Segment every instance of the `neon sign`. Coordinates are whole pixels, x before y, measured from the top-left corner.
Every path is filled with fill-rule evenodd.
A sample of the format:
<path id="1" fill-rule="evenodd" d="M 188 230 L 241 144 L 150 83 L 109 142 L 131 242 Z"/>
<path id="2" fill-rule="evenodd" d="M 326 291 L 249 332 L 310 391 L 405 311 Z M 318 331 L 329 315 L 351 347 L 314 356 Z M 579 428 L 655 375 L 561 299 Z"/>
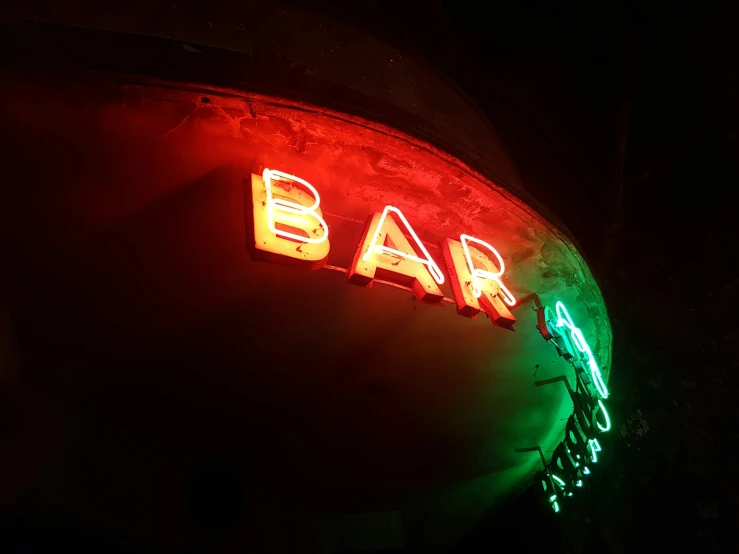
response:
<path id="1" fill-rule="evenodd" d="M 586 367 L 594 384 L 601 398 L 606 399 L 609 393 L 593 354 L 580 329 L 575 326 L 569 313 L 562 302 L 559 300 L 556 304 L 556 319 L 555 330 L 558 335 L 568 341 L 568 350 L 572 355 L 573 351 L 570 344 L 574 345 L 580 353 L 584 355 Z M 555 319 L 550 309 L 546 306 L 545 310 L 550 317 L 546 318 L 550 321 Z M 570 331 L 569 338 L 564 333 L 559 331 L 563 327 Z"/>
<path id="2" fill-rule="evenodd" d="M 555 450 L 550 463 L 540 477 L 548 498 L 548 503 L 555 513 L 561 510 L 560 501 L 572 495 L 575 488 L 582 488 L 585 478 L 592 472 L 584 463 L 597 463 L 602 448 L 596 435 L 611 430 L 611 422 L 604 401 L 610 395 L 592 351 L 581 330 L 577 327 L 564 304 L 558 300 L 553 311 L 547 306 L 538 309 L 538 328 L 545 340 L 554 344 L 556 351 L 574 367 L 577 387 L 573 389 L 567 384 L 575 410 L 566 425 L 565 438 Z M 565 479 L 552 473 L 552 469 L 561 472 Z M 547 490 L 545 479 L 552 484 L 551 490 Z"/>
<path id="3" fill-rule="evenodd" d="M 370 286 L 374 280 L 376 270 L 381 269 L 396 279 L 411 285 L 416 295 L 420 300 L 431 303 L 439 303 L 445 297 L 438 285 L 444 284 L 444 276 L 408 221 L 400 210 L 392 206 L 386 206 L 381 214 L 375 213 L 369 219 L 359 248 L 347 274 L 349 282 L 362 286 Z M 403 233 L 400 227 L 390 214 L 394 214 L 407 230 L 415 245 L 415 250 Z M 423 256 L 418 256 L 414 252 L 419 252 Z"/>
<path id="4" fill-rule="evenodd" d="M 268 261 L 305 266 L 313 270 L 323 267 L 330 251 L 329 228 L 323 216 L 319 192 L 313 185 L 294 175 L 266 168 L 261 175 L 252 174 L 253 251 L 258 258 Z M 350 267 L 346 271 L 348 282 L 359 286 L 370 287 L 379 275 L 388 281 L 411 288 L 419 300 L 433 305 L 447 300 L 439 286 L 445 282 L 445 275 L 402 211 L 396 207 L 387 205 L 382 212 L 374 213 L 368 218 L 363 235 Z M 505 268 L 503 257 L 491 244 L 467 234 L 461 234 L 458 241 L 448 239 L 440 245 L 452 288 L 455 304 L 460 315 L 472 318 L 482 311 L 498 326 L 511 329 L 516 320 L 510 310 L 518 301 L 502 281 Z"/>
<path id="5" fill-rule="evenodd" d="M 306 243 L 319 244 L 328 241 L 328 228 L 319 209 L 320 197 L 316 189 L 309 183 L 301 178 L 278 171 L 265 169 L 263 176 L 266 191 L 267 215 L 269 229 L 278 236 Z M 299 183 L 311 192 L 315 200 L 310 206 L 306 207 L 301 202 L 297 202 L 276 196 L 273 192 L 272 182 Z M 306 216 L 310 216 L 316 220 L 318 227 L 309 232 L 304 229 L 305 236 L 293 233 L 277 228 L 275 222 L 275 212 L 280 212 L 283 217 L 282 221 L 288 216 L 298 216 L 289 219 L 300 222 Z"/>
<path id="6" fill-rule="evenodd" d="M 391 206 L 386 206 L 377 224 L 370 243 L 361 259 L 366 262 L 370 260 L 374 254 L 388 254 L 407 259 L 426 265 L 437 284 L 443 284 L 444 277 L 439 268 L 433 260 L 428 252 L 405 217 L 399 209 Z M 424 253 L 424 258 L 420 258 L 408 252 L 410 245 L 403 251 L 378 244 L 378 240 L 384 230 L 383 225 L 387 216 L 391 212 L 396 214 L 408 230 L 413 238 L 417 246 Z M 402 241 L 398 235 L 400 230 L 396 223 L 390 230 L 384 232 L 391 237 L 391 232 L 396 231 L 393 233 L 395 241 Z"/>
<path id="7" fill-rule="evenodd" d="M 316 188 L 301 178 L 279 171 L 265 169 L 262 176 L 252 175 L 252 213 L 255 251 L 268 261 L 287 260 L 312 267 L 320 267 L 326 260 L 330 247 L 328 226 L 323 218 L 320 208 L 320 197 Z"/>
<path id="8" fill-rule="evenodd" d="M 600 445 L 597 439 L 590 439 L 588 442 L 588 447 L 591 453 L 591 461 L 596 464 L 598 460 L 597 453 L 601 451 Z"/>
<path id="9" fill-rule="evenodd" d="M 370 288 L 375 281 L 398 285 L 413 291 L 418 299 L 427 303 L 454 302 L 458 315 L 473 318 L 482 311 L 498 326 L 511 329 L 516 320 L 511 311 L 518 301 L 502 280 L 506 268 L 503 258 L 493 244 L 463 232 L 458 240 L 446 239 L 439 244 L 454 298 L 446 299 L 440 287 L 446 281 L 444 273 L 403 212 L 395 206 L 386 205 L 383 210 L 369 215 L 350 266 L 345 270 L 347 282 Z M 566 499 L 583 486 L 591 472 L 589 465 L 598 463 L 602 448 L 596 436 L 611 429 L 611 421 L 604 402 L 609 396 L 609 391 L 590 345 L 563 303 L 558 301 L 553 309 L 540 306 L 537 313 L 537 327 L 542 335 L 575 370 L 576 389 L 566 383 L 575 409 L 568 420 L 564 440 L 558 445 L 544 471 L 538 475 L 550 506 L 556 512 L 560 512 Z M 329 227 L 323 216 L 319 192 L 312 184 L 294 175 L 266 168 L 261 175 L 252 175 L 253 250 L 259 258 L 274 262 L 301 265 L 314 269 L 324 267 L 330 250 Z"/>
<path id="10" fill-rule="evenodd" d="M 458 313 L 471 318 L 483 310 L 496 325 L 509 328 L 516 322 L 508 307 L 516 306 L 516 299 L 500 280 L 505 268 L 503 259 L 495 248 L 482 240 L 463 234 L 458 241 L 447 238 L 442 244 L 442 250 L 447 266 L 453 268 L 451 282 Z M 476 243 L 495 256 L 496 263 L 481 249 L 469 244 Z"/>

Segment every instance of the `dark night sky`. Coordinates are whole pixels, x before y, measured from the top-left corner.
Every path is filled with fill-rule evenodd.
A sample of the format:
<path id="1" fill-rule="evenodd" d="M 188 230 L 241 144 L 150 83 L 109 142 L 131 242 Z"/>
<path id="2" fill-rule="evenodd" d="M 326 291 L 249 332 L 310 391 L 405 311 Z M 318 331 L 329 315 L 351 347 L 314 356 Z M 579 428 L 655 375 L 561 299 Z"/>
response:
<path id="1" fill-rule="evenodd" d="M 738 278 L 735 189 L 739 181 L 739 146 L 737 128 L 739 9 L 732 3 L 677 8 L 667 3 L 646 2 L 628 6 L 618 3 L 584 9 L 567 3 L 515 2 L 482 8 L 471 0 L 348 3 L 304 0 L 294 2 L 354 23 L 419 53 L 461 87 L 482 108 L 508 147 L 527 186 L 566 223 L 580 241 L 599 278 L 610 310 L 614 334 L 613 410 L 621 421 L 641 409 L 651 429 L 643 440 L 629 448 L 616 432 L 609 438 L 614 455 L 594 483 L 596 493 L 581 511 L 558 521 L 531 515 L 539 509 L 527 495 L 505 517 L 494 513 L 471 539 L 464 552 L 477 552 L 496 544 L 501 528 L 524 532 L 523 524 L 543 526 L 541 548 L 569 551 L 638 552 L 682 547 L 683 551 L 732 552 L 739 526 L 739 326 L 736 319 Z M 618 209 L 619 143 L 625 120 L 622 211 Z"/>

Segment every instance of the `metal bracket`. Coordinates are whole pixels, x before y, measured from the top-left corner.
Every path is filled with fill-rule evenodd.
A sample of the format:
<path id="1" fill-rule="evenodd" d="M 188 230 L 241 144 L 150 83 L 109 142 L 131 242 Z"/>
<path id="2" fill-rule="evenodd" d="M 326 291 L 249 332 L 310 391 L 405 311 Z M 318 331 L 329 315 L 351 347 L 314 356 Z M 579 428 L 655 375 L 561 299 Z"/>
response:
<path id="1" fill-rule="evenodd" d="M 535 386 L 543 386 L 561 381 L 563 381 L 567 389 L 572 397 L 573 390 L 565 374 L 560 376 L 540 381 L 535 381 Z"/>
<path id="2" fill-rule="evenodd" d="M 520 448 L 515 449 L 515 452 L 520 453 L 534 452 L 534 451 L 538 452 L 542 462 L 545 469 L 545 471 L 547 467 L 547 463 L 542 450 L 539 446 Z"/>
<path id="3" fill-rule="evenodd" d="M 541 301 L 536 293 L 533 293 L 518 301 L 518 303 L 511 309 L 515 309 L 531 301 L 533 301 L 537 309 L 542 307 Z"/>

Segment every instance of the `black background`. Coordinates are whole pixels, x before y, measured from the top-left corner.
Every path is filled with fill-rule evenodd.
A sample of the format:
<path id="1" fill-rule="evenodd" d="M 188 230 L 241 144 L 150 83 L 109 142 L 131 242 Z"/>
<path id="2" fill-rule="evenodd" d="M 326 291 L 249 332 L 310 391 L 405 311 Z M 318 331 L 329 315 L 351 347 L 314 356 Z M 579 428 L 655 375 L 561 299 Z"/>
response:
<path id="1" fill-rule="evenodd" d="M 639 409 L 649 425 L 649 433 L 629 447 L 617 429 L 605 441 L 602 467 L 584 500 L 567 513 L 554 516 L 542 509 L 533 491 L 502 512 L 490 514 L 460 549 L 464 552 L 482 552 L 497 548 L 542 549 L 567 552 L 736 551 L 739 516 L 739 327 L 737 320 L 736 188 L 739 183 L 737 124 L 737 63 L 739 18 L 737 4 L 607 3 L 516 2 L 484 5 L 468 0 L 442 1 L 363 2 L 299 1 L 295 3 L 364 28 L 428 59 L 473 98 L 499 132 L 529 189 L 567 224 L 583 247 L 601 284 L 612 319 L 614 338 L 611 410 L 617 427 Z M 97 551 L 113 551 L 108 539 L 70 539 L 75 530 L 44 542 L 38 533 L 16 527 L 6 543 L 18 549 L 34 535 L 35 552 L 66 543 Z M 222 506 L 238 506 L 225 485 Z M 214 486 L 196 494 L 214 495 L 219 486 Z"/>

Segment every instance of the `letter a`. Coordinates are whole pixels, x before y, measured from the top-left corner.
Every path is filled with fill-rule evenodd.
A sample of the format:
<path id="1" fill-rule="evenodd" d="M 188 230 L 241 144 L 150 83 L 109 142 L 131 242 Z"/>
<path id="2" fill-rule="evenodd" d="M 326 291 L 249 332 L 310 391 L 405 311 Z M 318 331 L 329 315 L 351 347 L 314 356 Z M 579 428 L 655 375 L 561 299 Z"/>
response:
<path id="1" fill-rule="evenodd" d="M 511 329 L 516 320 L 507 306 L 515 306 L 516 300 L 500 279 L 505 269 L 502 258 L 495 248 L 481 240 L 465 234 L 460 236 L 461 242 L 447 238 L 442 244 L 442 251 L 451 275 L 451 283 L 459 315 L 474 317 L 483 309 L 495 325 Z M 470 243 L 479 244 L 496 257 L 496 264 L 480 249 L 473 247 Z"/>
<path id="2" fill-rule="evenodd" d="M 362 286 L 370 286 L 377 275 L 410 287 L 421 301 L 432 303 L 439 303 L 445 297 L 438 285 L 444 282 L 444 275 L 400 210 L 392 206 L 386 206 L 382 213 L 375 213 L 368 220 L 360 246 L 357 251 L 347 276 L 349 282 Z M 411 244 L 391 215 L 392 212 L 405 228 L 412 239 L 415 249 Z"/>
<path id="3" fill-rule="evenodd" d="M 316 189 L 308 182 L 298 177 L 280 171 L 265 169 L 262 177 L 252 174 L 253 248 L 253 255 L 260 259 L 276 262 L 286 262 L 307 266 L 314 269 L 322 266 L 327 258 L 330 247 L 328 239 L 328 227 L 319 208 L 320 198 Z"/>

